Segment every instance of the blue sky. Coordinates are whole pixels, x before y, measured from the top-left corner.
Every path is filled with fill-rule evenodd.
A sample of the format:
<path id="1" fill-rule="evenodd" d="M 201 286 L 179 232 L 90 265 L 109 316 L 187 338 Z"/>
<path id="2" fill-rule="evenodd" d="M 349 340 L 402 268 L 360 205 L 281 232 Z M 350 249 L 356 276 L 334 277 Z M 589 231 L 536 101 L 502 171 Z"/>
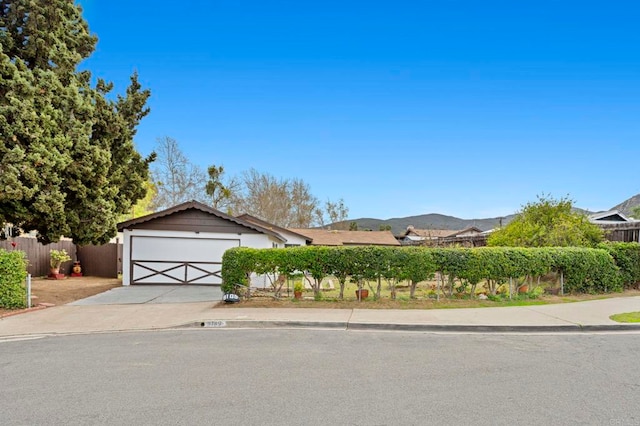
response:
<path id="1" fill-rule="evenodd" d="M 436 212 L 470 219 L 511 214 L 543 192 L 558 197 L 569 195 L 580 208 L 604 210 L 640 192 L 639 166 L 640 158 L 640 4 L 634 1 L 409 1 L 381 2 L 345 1 L 166 1 L 82 0 L 84 15 L 99 40 L 96 52 L 83 64 L 97 76 L 115 82 L 117 91 L 124 92 L 130 73 L 137 71 L 144 86 L 152 90 L 151 112 L 140 125 L 135 143 L 142 153 L 150 153 L 158 137 L 174 137 L 191 160 L 199 165 L 222 164 L 231 175 L 252 167 L 279 177 L 304 179 L 320 200 L 344 198 L 352 217 L 392 218 Z"/>

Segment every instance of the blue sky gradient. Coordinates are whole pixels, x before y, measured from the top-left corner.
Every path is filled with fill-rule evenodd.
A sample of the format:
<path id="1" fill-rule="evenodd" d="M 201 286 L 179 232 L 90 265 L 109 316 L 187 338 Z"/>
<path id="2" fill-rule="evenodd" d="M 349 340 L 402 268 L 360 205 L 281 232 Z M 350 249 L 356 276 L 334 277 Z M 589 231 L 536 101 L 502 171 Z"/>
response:
<path id="1" fill-rule="evenodd" d="M 158 137 L 169 136 L 177 140 L 192 161 L 202 166 L 223 164 L 230 175 L 252 168 L 280 177 L 304 179 L 320 200 L 344 198 L 352 217 L 390 218 L 436 212 L 470 219 L 511 214 L 543 192 L 558 197 L 569 195 L 580 208 L 604 210 L 639 192 L 640 93 L 640 4 L 632 1 L 403 1 L 387 2 L 213 1 L 81 0 L 85 16 L 99 40 L 96 52 L 82 65 L 98 76 L 114 82 L 122 93 L 132 72 L 137 71 L 144 86 L 151 89 L 150 114 L 141 124 L 135 141 L 141 153 L 150 153 Z"/>

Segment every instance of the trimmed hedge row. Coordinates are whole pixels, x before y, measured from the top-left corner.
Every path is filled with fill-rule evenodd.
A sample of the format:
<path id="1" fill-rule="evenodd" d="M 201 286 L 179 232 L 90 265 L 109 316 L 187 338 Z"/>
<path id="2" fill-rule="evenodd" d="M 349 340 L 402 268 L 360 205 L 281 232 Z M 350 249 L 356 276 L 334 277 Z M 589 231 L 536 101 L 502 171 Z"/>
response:
<path id="1" fill-rule="evenodd" d="M 334 247 L 312 246 L 277 249 L 234 248 L 226 251 L 223 257 L 222 274 L 224 291 L 232 291 L 235 284 L 247 285 L 250 274 L 281 274 L 290 275 L 296 271 L 304 271 L 310 276 L 309 281 L 316 294 L 321 292 L 320 282 L 327 276 L 337 277 L 342 291 L 347 278 L 358 283 L 377 280 L 379 293 L 381 278 L 391 284 L 401 281 L 409 281 L 413 293 L 416 283 L 428 279 L 438 272 L 447 280 L 451 290 L 455 280 L 473 286 L 485 280 L 493 294 L 496 288 L 510 279 L 539 276 L 554 271 L 563 273 L 565 291 L 594 293 L 622 290 L 624 284 L 640 281 L 640 245 L 604 244 L 598 249 L 572 247 L 562 248 L 522 248 L 500 247 L 465 248 L 389 247 Z"/>
<path id="2" fill-rule="evenodd" d="M 620 270 L 621 276 L 624 286 L 628 288 L 637 286 L 640 281 L 640 244 L 636 243 L 614 242 L 606 242 L 601 244 L 597 247 L 608 251 L 613 258 Z"/>
<path id="3" fill-rule="evenodd" d="M 10 309 L 26 307 L 26 290 L 23 285 L 27 276 L 27 262 L 24 251 L 7 251 L 0 248 L 0 307 Z"/>

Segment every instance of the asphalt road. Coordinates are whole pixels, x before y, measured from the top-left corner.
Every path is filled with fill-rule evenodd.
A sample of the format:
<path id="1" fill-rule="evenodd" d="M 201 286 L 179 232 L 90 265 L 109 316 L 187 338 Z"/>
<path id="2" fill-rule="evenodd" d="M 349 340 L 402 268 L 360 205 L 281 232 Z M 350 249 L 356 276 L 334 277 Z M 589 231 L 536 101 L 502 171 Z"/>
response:
<path id="1" fill-rule="evenodd" d="M 0 422 L 4 425 L 90 425 L 94 424 L 177 425 L 209 424 L 214 425 L 302 425 L 467 424 L 482 425 L 559 424 L 640 425 L 640 334 L 502 335 L 444 335 L 420 333 L 305 330 L 196 330 L 63 336 L 21 341 L 0 340 Z"/>

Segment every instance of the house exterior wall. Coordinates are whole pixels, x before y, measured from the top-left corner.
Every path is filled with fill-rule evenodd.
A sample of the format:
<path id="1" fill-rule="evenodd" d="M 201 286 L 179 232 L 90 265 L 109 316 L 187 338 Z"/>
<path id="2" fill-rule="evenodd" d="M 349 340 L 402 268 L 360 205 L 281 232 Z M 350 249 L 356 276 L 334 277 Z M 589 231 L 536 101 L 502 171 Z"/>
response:
<path id="1" fill-rule="evenodd" d="M 279 243 L 279 247 L 298 246 L 305 246 L 307 245 L 307 241 L 304 237 L 298 236 L 298 235 L 286 232 L 280 232 L 280 235 L 286 239 L 287 241 L 284 243 Z"/>
<path id="2" fill-rule="evenodd" d="M 268 235 L 256 233 L 245 233 L 246 228 L 242 228 L 242 232 L 225 233 L 221 232 L 202 232 L 148 229 L 125 229 L 123 233 L 123 285 L 131 285 L 132 255 L 140 256 L 141 252 L 135 246 L 132 251 L 132 241 L 136 242 L 136 237 L 151 237 L 148 239 L 138 238 L 138 243 L 143 242 L 143 247 L 139 247 L 152 258 L 156 258 L 163 261 L 198 261 L 204 259 L 216 262 L 221 262 L 223 252 L 230 247 L 239 246 L 257 248 L 271 248 L 276 243 L 281 243 Z M 176 248 L 171 253 L 179 253 L 179 259 L 169 259 L 161 251 L 169 239 L 175 239 Z M 206 240 L 219 240 L 219 243 L 212 242 L 216 247 L 211 246 L 211 255 L 205 251 L 203 253 L 203 248 L 207 247 Z M 154 247 L 152 238 L 157 238 L 158 246 Z M 190 247 L 188 241 L 199 240 Z"/>

